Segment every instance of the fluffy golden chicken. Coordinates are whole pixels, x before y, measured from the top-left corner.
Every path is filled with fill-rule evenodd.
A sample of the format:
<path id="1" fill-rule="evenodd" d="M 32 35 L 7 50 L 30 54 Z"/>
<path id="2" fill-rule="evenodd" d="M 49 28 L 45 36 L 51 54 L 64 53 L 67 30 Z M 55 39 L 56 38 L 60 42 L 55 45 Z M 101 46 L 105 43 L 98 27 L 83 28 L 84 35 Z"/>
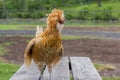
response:
<path id="1" fill-rule="evenodd" d="M 63 56 L 63 47 L 61 39 L 61 37 L 60 33 L 62 28 L 63 28 L 64 20 L 64 13 L 63 11 L 58 9 L 54 9 L 49 15 L 48 13 L 47 23 L 47 27 L 45 31 L 38 35 L 28 43 L 27 47 L 25 51 L 24 58 L 24 63 L 28 66 L 30 66 L 32 61 L 32 60 L 37 64 L 40 71 L 42 71 L 42 70 L 44 67 L 45 64 L 48 68 L 49 72 L 51 72 L 53 66 L 54 66 L 60 61 Z"/>

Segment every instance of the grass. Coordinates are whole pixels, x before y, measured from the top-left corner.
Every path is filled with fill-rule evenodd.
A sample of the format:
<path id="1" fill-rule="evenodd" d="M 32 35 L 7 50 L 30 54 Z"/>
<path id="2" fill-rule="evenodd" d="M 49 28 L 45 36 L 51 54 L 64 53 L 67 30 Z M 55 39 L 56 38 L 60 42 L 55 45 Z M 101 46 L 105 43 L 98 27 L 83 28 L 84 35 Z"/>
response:
<path id="1" fill-rule="evenodd" d="M 5 42 L 1 44 L 4 46 L 9 46 L 15 43 L 13 42 Z"/>
<path id="2" fill-rule="evenodd" d="M 120 77 L 111 77 L 113 78 L 102 77 L 102 80 L 120 80 Z M 73 80 L 72 76 L 70 79 L 71 80 Z"/>
<path id="3" fill-rule="evenodd" d="M 62 36 L 62 39 L 65 40 L 72 40 L 82 38 L 79 36 Z"/>
<path id="4" fill-rule="evenodd" d="M 88 38 L 89 39 L 94 39 L 98 37 L 88 36 L 62 36 L 62 39 L 65 40 L 71 40 L 80 39 L 84 39 Z"/>
<path id="5" fill-rule="evenodd" d="M 26 24 L 22 25 L 18 25 L 12 24 L 14 25 L 10 24 L 5 24 L 7 25 L 3 24 L 0 24 L 0 30 L 25 30 L 25 29 L 29 30 L 30 29 L 31 31 L 32 27 L 31 29 L 32 26 L 34 30 L 36 28 L 37 27 L 34 25 L 28 25 Z M 34 27 L 35 26 L 35 28 Z"/>
<path id="6" fill-rule="evenodd" d="M 112 22 L 110 21 L 97 21 L 83 20 L 68 20 L 67 22 L 66 20 L 65 27 L 87 27 L 85 28 L 92 27 L 114 27 L 112 26 L 120 27 L 120 25 L 119 21 Z"/>
<path id="7" fill-rule="evenodd" d="M 115 23 L 105 21 L 95 22 L 91 21 L 87 21 L 75 20 L 66 20 L 65 27 L 87 27 L 85 28 L 94 27 L 109 27 L 107 28 L 115 26 L 118 27 L 120 27 L 120 23 L 118 22 L 113 22 Z M 36 25 L 38 24 L 29 24 L 28 26 L 28 23 L 22 24 L 13 24 L 9 23 L 11 24 L 0 24 L 0 30 L 36 30 Z M 43 25 L 39 24 L 41 27 L 45 27 L 47 25 L 45 24 L 41 24 Z M 34 20 L 33 21 L 34 23 Z"/>
<path id="8" fill-rule="evenodd" d="M 6 63 L 0 62 L 0 80 L 9 80 L 10 77 L 18 70 L 20 66 L 18 65 Z"/>
<path id="9" fill-rule="evenodd" d="M 1 43 L 0 46 L 0 55 L 3 55 L 5 54 L 10 50 L 8 49 L 4 46 L 9 46 L 13 44 L 15 42 L 3 42 L 5 43 Z"/>
<path id="10" fill-rule="evenodd" d="M 114 66 L 110 64 L 99 64 L 95 63 L 94 66 L 96 67 L 97 71 L 106 70 L 112 70 L 116 69 L 115 66 Z"/>
<path id="11" fill-rule="evenodd" d="M 62 40 L 69 40 L 82 39 L 87 39 L 85 38 L 91 39 L 95 39 L 99 37 L 89 36 L 62 36 Z M 29 37 L 34 38 L 36 36 L 34 35 L 21 35 L 21 37 Z M 29 40 L 26 40 L 26 42 L 29 42 Z"/>
<path id="12" fill-rule="evenodd" d="M 3 54 L 7 53 L 8 49 L 7 51 L 6 48 L 4 46 L 0 44 L 0 55 L 5 55 Z"/>
<path id="13" fill-rule="evenodd" d="M 104 77 L 101 79 L 106 80 L 120 80 L 120 77 L 114 77 L 110 78 L 112 77 L 108 78 Z"/>
<path id="14" fill-rule="evenodd" d="M 85 28 L 94 27 L 109 27 L 107 28 L 115 26 L 117 27 L 120 27 L 120 25 L 119 21 L 112 23 L 114 22 L 102 21 L 97 22 L 85 20 L 66 20 L 65 25 L 65 27 L 87 27 Z M 20 24 L 20 22 L 17 24 L 10 24 L 12 23 L 6 24 L 0 24 L 0 30 L 36 30 L 36 26 L 37 24 L 41 26 L 42 27 L 46 27 L 46 24 L 44 23 L 40 24 L 40 23 L 33 24 L 25 23 L 24 24 Z M 33 22 L 35 21 L 33 20 L 32 20 Z"/>
<path id="15" fill-rule="evenodd" d="M 120 80 L 120 77 L 112 77 L 108 78 L 106 77 L 102 77 L 102 80 Z M 70 80 L 73 80 L 72 76 Z"/>

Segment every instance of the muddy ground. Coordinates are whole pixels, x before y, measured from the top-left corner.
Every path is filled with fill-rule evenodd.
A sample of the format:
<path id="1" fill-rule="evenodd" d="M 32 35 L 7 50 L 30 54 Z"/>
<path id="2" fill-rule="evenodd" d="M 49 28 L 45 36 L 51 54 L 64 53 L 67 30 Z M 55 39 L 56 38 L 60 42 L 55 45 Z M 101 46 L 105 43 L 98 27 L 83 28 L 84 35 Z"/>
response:
<path id="1" fill-rule="evenodd" d="M 95 38 L 97 39 L 84 39 L 68 40 L 63 40 L 64 49 L 65 53 L 65 56 L 83 56 L 88 57 L 95 63 L 110 64 L 115 66 L 115 67 L 114 71 L 113 69 L 107 70 L 103 70 L 99 72 L 101 76 L 105 76 L 109 77 L 120 76 L 120 40 L 110 39 L 99 39 Z M 0 58 L 6 60 L 8 62 L 18 64 L 22 64 L 23 62 L 23 57 L 25 48 L 28 42 L 31 38 L 32 37 L 28 37 L 12 36 L 4 36 L 0 37 L 0 44 L 7 43 L 5 42 L 9 42 L 9 44 L 4 46 L 6 47 L 6 50 L 8 50 L 8 53 L 7 53 L 2 56 L 0 56 Z"/>

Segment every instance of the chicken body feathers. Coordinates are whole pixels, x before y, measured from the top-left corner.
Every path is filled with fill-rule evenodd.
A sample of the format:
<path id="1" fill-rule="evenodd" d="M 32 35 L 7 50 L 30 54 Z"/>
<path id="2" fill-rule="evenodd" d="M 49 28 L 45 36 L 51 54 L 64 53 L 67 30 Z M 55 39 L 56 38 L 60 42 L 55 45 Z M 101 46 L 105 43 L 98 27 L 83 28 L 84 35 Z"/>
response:
<path id="1" fill-rule="evenodd" d="M 39 69 L 42 69 L 43 65 L 42 67 L 41 65 L 45 64 L 49 66 L 50 68 L 51 64 L 53 67 L 63 56 L 63 48 L 61 40 L 60 35 L 59 36 L 57 32 L 55 36 L 55 34 L 46 34 L 44 31 L 41 35 L 31 40 L 28 45 L 25 52 L 26 53 L 25 56 L 25 64 L 26 62 L 27 66 L 30 66 L 32 59 L 33 59 L 36 64 L 38 64 Z"/>

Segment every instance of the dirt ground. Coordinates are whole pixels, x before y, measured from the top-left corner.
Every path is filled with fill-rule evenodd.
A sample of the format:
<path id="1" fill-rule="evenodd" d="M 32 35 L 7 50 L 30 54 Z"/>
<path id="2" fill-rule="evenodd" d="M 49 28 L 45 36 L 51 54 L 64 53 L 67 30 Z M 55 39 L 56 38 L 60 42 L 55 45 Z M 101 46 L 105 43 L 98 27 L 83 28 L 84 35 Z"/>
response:
<path id="1" fill-rule="evenodd" d="M 115 69 L 113 70 L 103 70 L 99 72 L 101 76 L 105 76 L 109 77 L 120 76 L 120 42 L 119 40 L 107 39 L 78 39 L 74 40 L 63 40 L 64 50 L 65 56 L 82 56 L 89 57 L 94 63 L 111 64 L 115 66 Z M 7 42 L 12 42 L 11 45 L 4 46 L 6 47 L 7 50 L 8 48 L 8 53 L 7 53 L 2 56 L 0 56 L 0 57 L 5 59 L 6 61 L 7 59 L 7 62 L 18 64 L 22 64 L 23 62 L 23 57 L 25 48 L 28 42 L 31 38 L 32 37 L 28 37 L 12 36 L 2 36 L 4 37 L 0 37 L 0 44 Z"/>

